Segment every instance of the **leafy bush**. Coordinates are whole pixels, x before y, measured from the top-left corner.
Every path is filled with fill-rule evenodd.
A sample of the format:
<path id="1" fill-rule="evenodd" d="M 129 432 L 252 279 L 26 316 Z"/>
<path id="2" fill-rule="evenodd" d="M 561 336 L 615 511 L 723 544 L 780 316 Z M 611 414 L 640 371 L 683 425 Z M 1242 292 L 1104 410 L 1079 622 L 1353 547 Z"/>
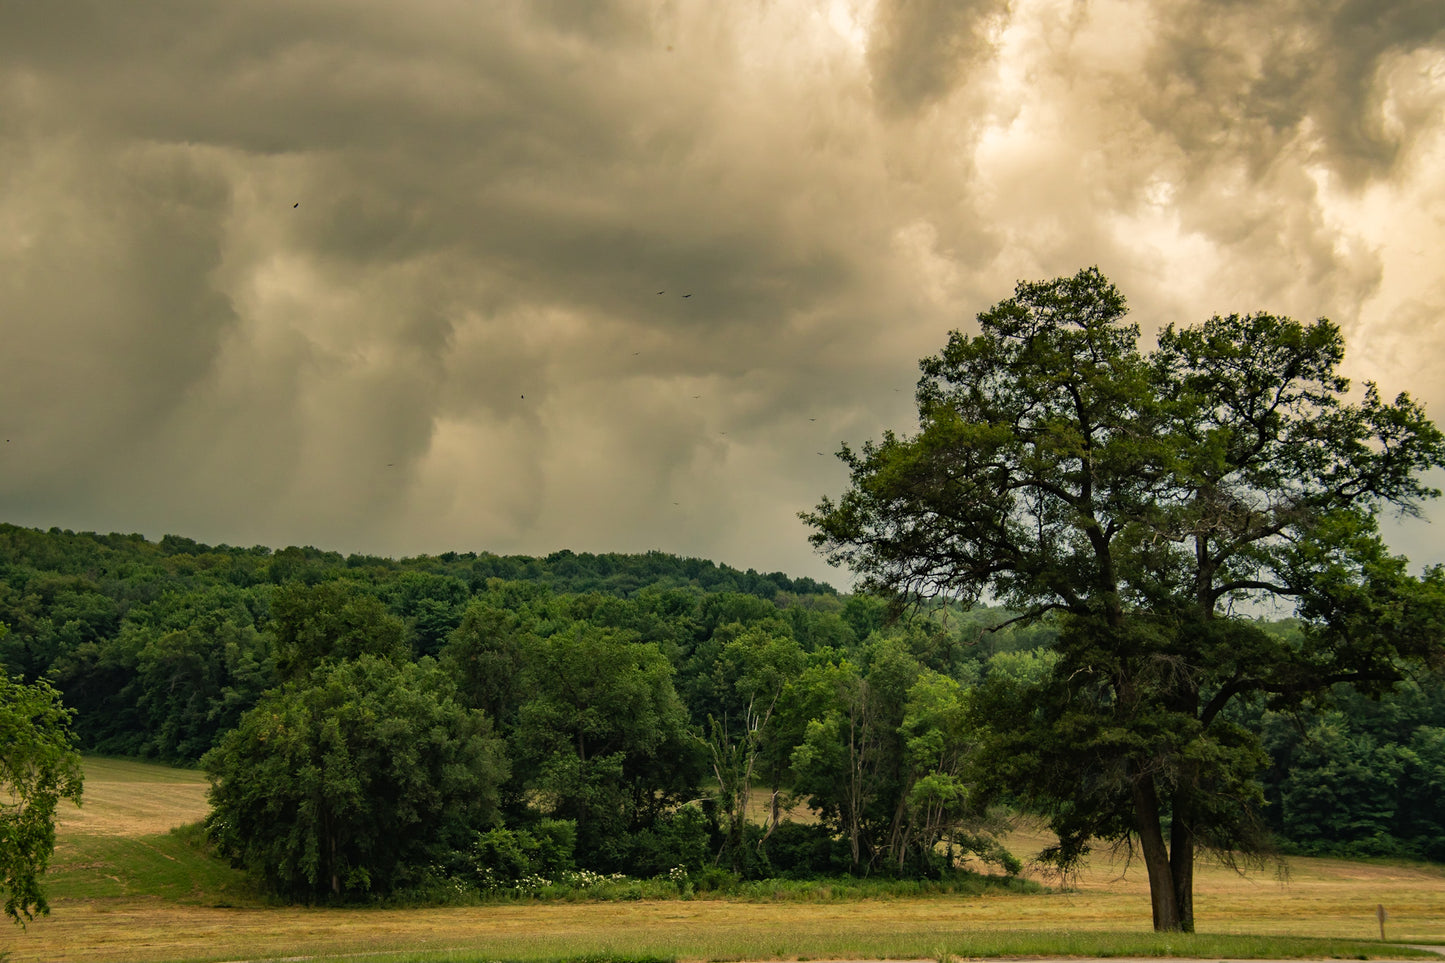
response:
<path id="1" fill-rule="evenodd" d="M 782 878 L 803 879 L 829 875 L 845 871 L 849 861 L 846 841 L 835 839 L 829 826 L 821 823 L 802 823 L 789 820 L 779 824 L 765 842 L 764 849 L 771 875 Z"/>
<path id="2" fill-rule="evenodd" d="M 716 824 L 698 806 L 685 806 L 661 816 L 649 827 L 632 834 L 629 847 L 632 867 L 631 876 L 648 877 L 667 875 L 675 867 L 689 872 L 700 869 L 710 861 L 709 844 L 716 830 Z"/>
<path id="3" fill-rule="evenodd" d="M 530 830 L 513 830 L 498 828 L 477 834 L 466 858 L 463 873 L 468 880 L 484 891 L 522 887 L 535 888 L 538 882 L 573 871 L 576 836 L 576 824 L 566 820 L 541 820 Z"/>
<path id="4" fill-rule="evenodd" d="M 508 763 L 486 717 L 453 701 L 449 681 L 429 662 L 399 666 L 365 654 L 356 662 L 323 663 L 307 677 L 268 693 L 202 761 L 212 780 L 207 828 L 220 851 L 277 895 L 303 901 L 373 898 L 420 884 L 473 827 L 495 820 L 498 786 L 505 777 Z"/>

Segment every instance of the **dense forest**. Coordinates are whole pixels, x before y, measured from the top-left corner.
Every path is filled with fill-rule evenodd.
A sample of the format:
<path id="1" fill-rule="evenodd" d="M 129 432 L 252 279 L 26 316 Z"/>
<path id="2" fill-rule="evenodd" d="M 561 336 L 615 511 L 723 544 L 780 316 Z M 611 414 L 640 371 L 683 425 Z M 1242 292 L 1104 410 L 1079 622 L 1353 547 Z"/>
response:
<path id="1" fill-rule="evenodd" d="M 751 878 L 841 873 L 936 877 L 970 853 L 1010 872 L 1020 863 L 999 844 L 1008 787 L 990 786 L 975 752 L 980 689 L 1043 677 L 1058 633 L 1048 618 L 991 631 L 1011 613 L 935 605 L 893 622 L 884 601 L 813 582 L 653 552 L 639 555 L 555 553 L 543 559 L 466 552 L 395 560 L 298 548 L 206 546 L 185 538 L 0 529 L 0 664 L 11 677 L 48 680 L 76 712 L 74 727 L 85 751 L 204 766 L 216 784 L 209 830 L 221 849 L 277 893 L 304 900 L 386 894 L 441 878 L 483 890 L 566 871 L 648 875 L 711 871 Z M 1260 735 L 1268 756 L 1258 772 L 1261 816 L 1286 850 L 1445 859 L 1445 682 L 1426 674 L 1375 700 L 1344 689 L 1308 712 L 1277 713 L 1261 701 L 1238 709 L 1236 723 Z M 1288 621 L 1261 625 L 1275 635 L 1298 631 Z M 810 807 L 811 819 L 789 819 L 793 806 Z"/>

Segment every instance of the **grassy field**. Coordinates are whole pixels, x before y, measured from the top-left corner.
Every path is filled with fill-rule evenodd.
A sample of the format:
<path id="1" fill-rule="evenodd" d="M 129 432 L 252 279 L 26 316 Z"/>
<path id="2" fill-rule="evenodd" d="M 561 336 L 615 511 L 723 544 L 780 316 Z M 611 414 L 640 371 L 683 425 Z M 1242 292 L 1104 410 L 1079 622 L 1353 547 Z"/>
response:
<path id="1" fill-rule="evenodd" d="M 84 808 L 65 810 L 48 885 L 53 915 L 0 932 L 0 952 L 12 963 L 78 961 L 209 961 L 326 959 L 446 961 L 604 961 L 812 959 L 940 959 L 993 956 L 1185 956 L 1216 959 L 1279 956 L 1329 958 L 1402 957 L 1406 952 L 1380 942 L 1375 907 L 1385 905 L 1390 942 L 1445 944 L 1445 868 L 1311 859 L 1291 859 L 1285 880 L 1269 870 L 1243 877 L 1219 866 L 1200 867 L 1195 906 L 1200 935 L 1159 937 L 1150 931 L 1147 886 L 1140 866 L 1098 855 L 1070 890 L 1031 895 L 844 901 L 821 896 L 814 902 L 751 902 L 704 899 L 621 903 L 507 904 L 460 908 L 335 910 L 269 906 L 249 892 L 237 874 L 200 853 L 194 831 L 170 832 L 205 813 L 205 781 L 199 774 L 130 762 L 89 759 Z M 1016 852 L 1036 852 L 1038 840 L 1019 834 Z"/>

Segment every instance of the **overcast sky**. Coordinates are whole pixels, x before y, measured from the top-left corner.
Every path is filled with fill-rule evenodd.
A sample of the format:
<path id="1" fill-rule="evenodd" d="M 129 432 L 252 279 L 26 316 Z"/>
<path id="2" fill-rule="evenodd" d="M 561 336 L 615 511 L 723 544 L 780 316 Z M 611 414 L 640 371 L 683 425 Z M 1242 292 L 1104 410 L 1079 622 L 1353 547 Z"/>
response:
<path id="1" fill-rule="evenodd" d="M 663 551 L 850 584 L 813 554 L 796 514 L 846 487 L 836 448 L 912 427 L 917 362 L 1024 280 L 1057 277 L 1096 263 L 1123 291 L 1143 328 L 1256 310 L 1338 321 L 1348 337 L 1350 374 L 1420 398 L 1438 423 L 1445 417 L 1445 9 L 1440 0 L 678 0 L 225 0 L 0 0 L 0 472 L 0 522 L 401 556 L 437 552 Z M 1445 561 L 1445 509 L 1433 524 L 1394 530 L 1393 543 L 1419 563 Z"/>

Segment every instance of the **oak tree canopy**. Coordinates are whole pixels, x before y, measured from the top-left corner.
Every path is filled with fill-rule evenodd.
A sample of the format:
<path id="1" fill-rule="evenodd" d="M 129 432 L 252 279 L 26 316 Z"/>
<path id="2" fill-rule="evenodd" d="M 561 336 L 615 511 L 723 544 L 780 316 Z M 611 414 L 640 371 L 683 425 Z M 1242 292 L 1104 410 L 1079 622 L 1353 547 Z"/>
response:
<path id="1" fill-rule="evenodd" d="M 979 718 L 991 727 L 987 772 L 1047 814 L 1061 841 L 1049 855 L 1067 869 L 1096 838 L 1137 843 L 1148 871 L 1156 930 L 1192 930 L 1194 854 L 1257 851 L 1262 844 L 1254 817 L 1261 754 L 1257 737 L 1231 720 L 1229 708 L 1243 698 L 1267 698 L 1275 707 L 1299 704 L 1346 680 L 1367 689 L 1388 690 L 1414 661 L 1441 661 L 1445 576 L 1437 569 L 1416 577 L 1383 543 L 1375 518 L 1384 509 L 1413 513 L 1436 492 L 1422 480 L 1426 470 L 1445 464 L 1445 437 L 1405 393 L 1387 402 L 1372 383 L 1355 392 L 1339 371 L 1345 348 L 1340 328 L 1325 319 L 1304 323 L 1266 313 L 1216 316 L 1194 327 L 1163 327 L 1153 348 L 1143 347 L 1121 293 L 1094 267 L 1068 278 L 1018 284 L 1014 296 L 978 315 L 979 334 L 952 333 L 941 354 L 923 359 L 917 393 L 919 430 L 839 452 L 852 473 L 848 491 L 802 515 L 827 560 L 853 569 L 863 586 L 905 603 L 935 596 L 1003 604 L 1028 619 L 1055 612 L 1062 624 L 1057 662 L 1040 685 L 985 684 Z M 1303 643 L 1263 631 L 1255 615 L 1280 613 L 1281 604 L 1304 624 Z"/>

